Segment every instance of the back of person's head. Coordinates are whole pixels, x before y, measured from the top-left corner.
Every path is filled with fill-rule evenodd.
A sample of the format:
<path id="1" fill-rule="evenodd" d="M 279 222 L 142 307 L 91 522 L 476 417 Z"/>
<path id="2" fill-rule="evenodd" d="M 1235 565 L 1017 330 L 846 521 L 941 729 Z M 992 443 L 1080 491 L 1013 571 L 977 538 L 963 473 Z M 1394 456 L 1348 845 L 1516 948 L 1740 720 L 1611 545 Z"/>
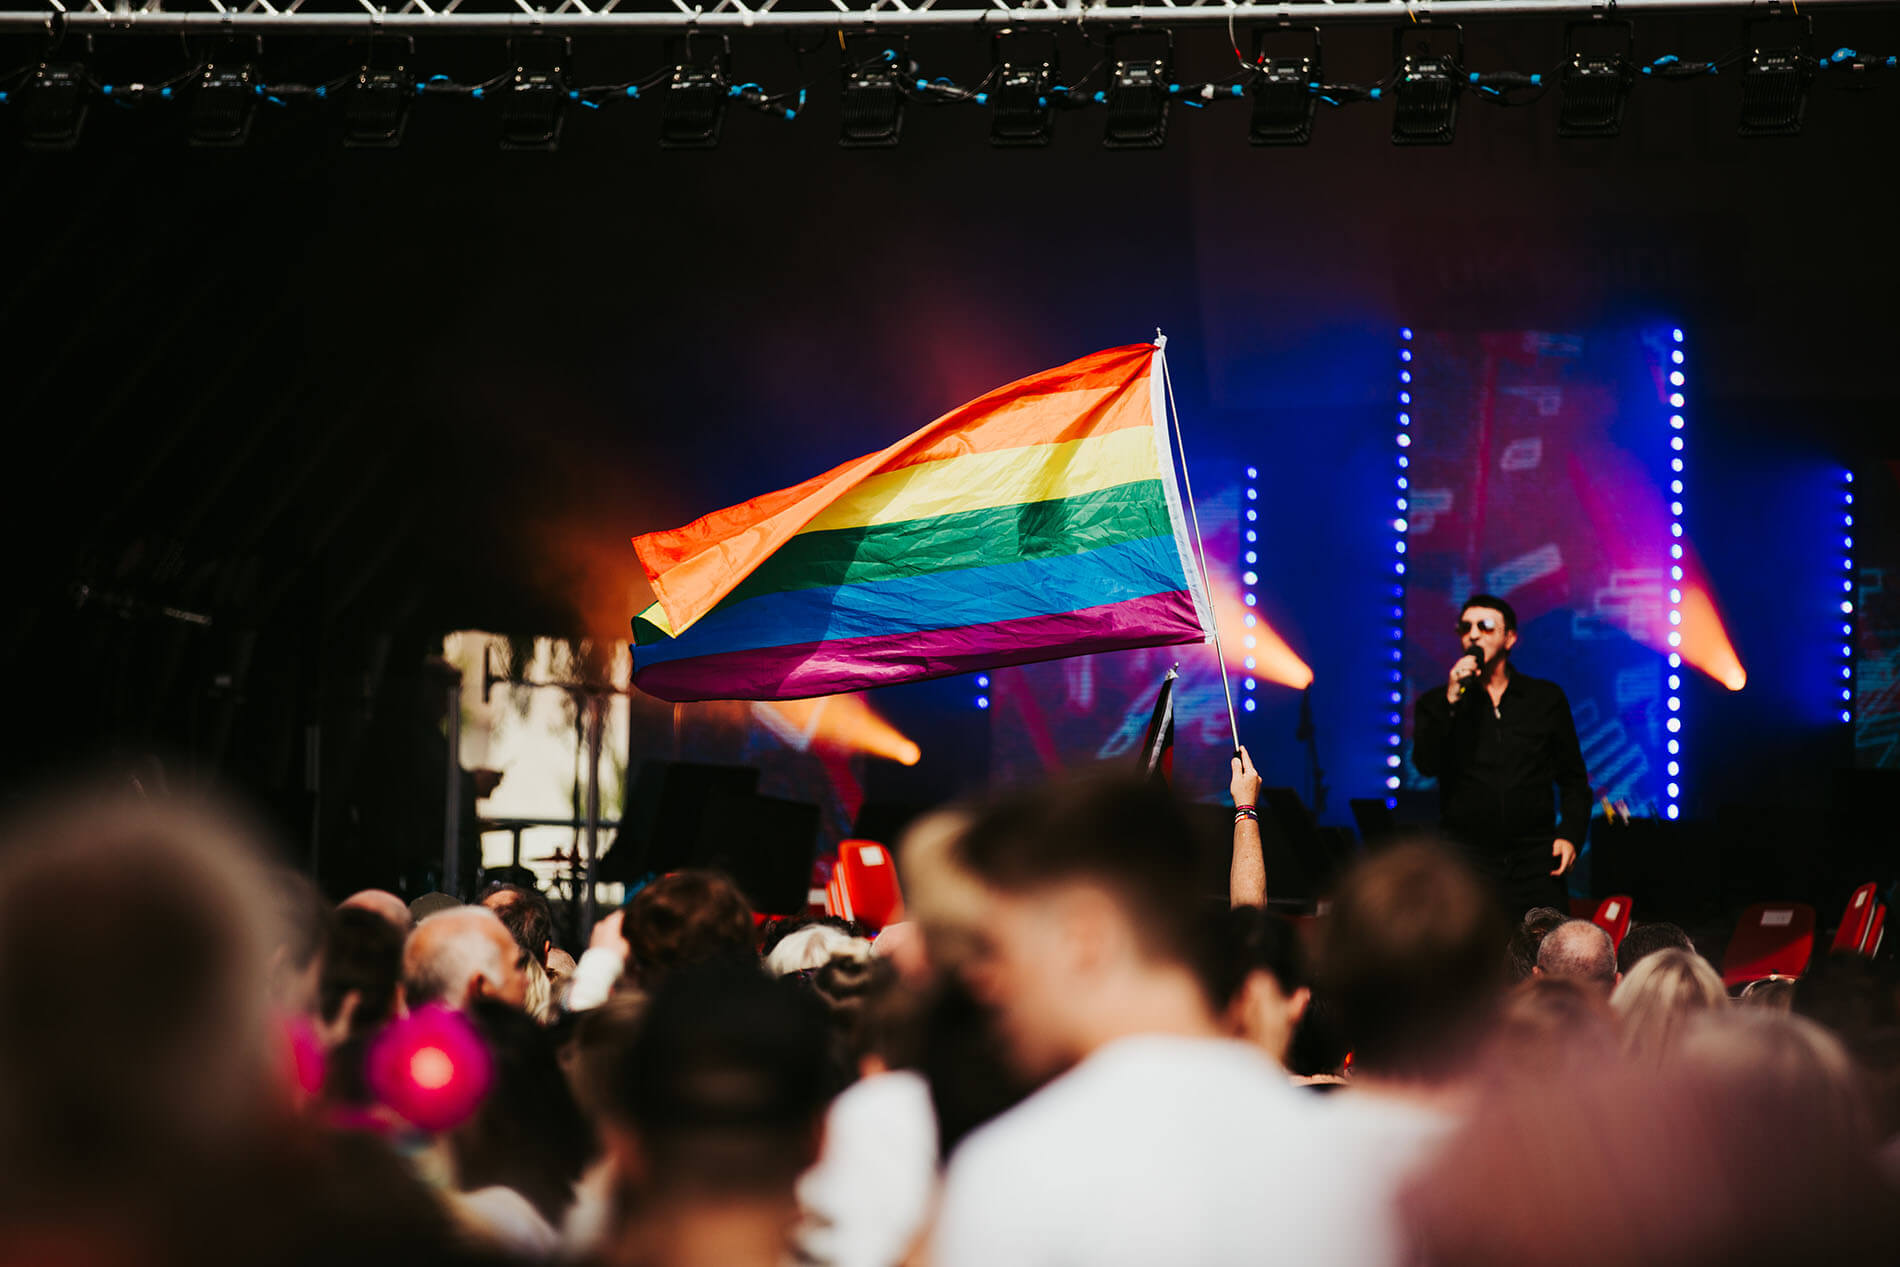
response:
<path id="1" fill-rule="evenodd" d="M 1215 919 L 1217 946 L 1208 988 L 1211 996 L 1221 1005 L 1229 1031 L 1258 1045 L 1278 1061 L 1285 1062 L 1293 1035 L 1307 1010 L 1311 995 L 1299 933 L 1291 922 L 1262 908 L 1244 905 L 1221 911 Z"/>
<path id="2" fill-rule="evenodd" d="M 1136 946 L 1149 959 L 1187 967 L 1204 979 L 1212 953 L 1212 940 L 1203 915 L 1195 841 L 1184 813 L 1166 789 L 1144 780 L 1099 774 L 1003 794 L 978 813 L 956 845 L 957 858 L 980 883 L 999 892 L 1021 896 L 1077 885 L 1100 889 L 1112 898 L 1133 932 Z"/>
<path id="3" fill-rule="evenodd" d="M 639 1173 L 628 1177 L 636 1191 L 755 1197 L 786 1193 L 798 1174 L 813 1160 L 832 1081 L 828 1025 L 823 1006 L 800 981 L 768 977 L 753 956 L 732 954 L 681 966 L 654 990 L 615 1078 L 613 1117 L 632 1131 Z"/>
<path id="4" fill-rule="evenodd" d="M 307 1012 L 314 1001 L 317 974 L 332 910 L 316 884 L 301 871 L 278 865 L 267 872 L 273 901 L 273 921 L 278 933 L 278 944 L 272 949 L 270 962 L 272 995 L 279 1007 L 291 1012 Z"/>
<path id="5" fill-rule="evenodd" d="M 1219 947 L 1210 979 L 1210 995 L 1223 1003 L 1233 1003 L 1251 973 L 1265 972 L 1288 997 L 1308 985 L 1305 953 L 1293 922 L 1259 907 L 1242 905 L 1219 911 L 1213 918 Z"/>
<path id="6" fill-rule="evenodd" d="M 1796 990 L 1796 982 L 1793 978 L 1779 977 L 1770 977 L 1748 983 L 1736 998 L 1736 1003 L 1747 1008 L 1786 1012 L 1792 1012 Z"/>
<path id="7" fill-rule="evenodd" d="M 1560 924 L 1546 935 L 1539 948 L 1536 967 L 1541 976 L 1573 979 L 1598 987 L 1606 993 L 1613 988 L 1617 979 L 1616 947 L 1608 932 L 1590 921 L 1574 919 Z"/>
<path id="8" fill-rule="evenodd" d="M 730 878 L 713 872 L 688 870 L 662 876 L 644 887 L 625 904 L 622 931 L 630 950 L 626 973 L 641 987 L 652 991 L 672 972 L 687 965 L 732 952 L 752 953 L 755 932 L 751 906 Z"/>
<path id="9" fill-rule="evenodd" d="M 58 799 L 27 809 L 0 828 L 0 1175 L 0 1207 L 54 1209 L 124 1194 L 224 1153 L 255 1131 L 267 1110 L 275 1067 L 267 1014 L 270 950 L 287 942 L 249 829 L 223 810 L 180 802 L 133 801 L 113 796 Z"/>
<path id="10" fill-rule="evenodd" d="M 325 1023 L 340 1028 L 339 1039 L 366 1037 L 395 1015 L 401 978 L 404 937 L 385 917 L 369 909 L 352 907 L 336 910 L 319 984 L 319 1010 Z"/>
<path id="11" fill-rule="evenodd" d="M 1827 1029 L 1801 1016 L 1760 1008 L 1732 1008 L 1705 1012 L 1691 1019 L 1678 1044 L 1675 1058 L 1710 1086 L 1732 1080 L 1740 1093 L 1764 1094 L 1783 1103 L 1800 1103 L 1842 1147 L 1869 1151 L 1880 1141 L 1865 1075 L 1843 1043 Z"/>
<path id="12" fill-rule="evenodd" d="M 1512 935 L 1508 950 L 1513 981 L 1520 981 L 1531 978 L 1542 941 L 1549 932 L 1570 918 L 1567 914 L 1552 907 L 1534 907 L 1527 911 Z"/>
<path id="13" fill-rule="evenodd" d="M 547 898 L 536 890 L 519 884 L 499 882 L 489 885 L 478 902 L 494 912 L 520 946 L 545 970 L 554 935 L 552 910 Z"/>
<path id="14" fill-rule="evenodd" d="M 1604 991 L 1585 981 L 1561 976 L 1538 976 L 1519 983 L 1506 994 L 1486 1045 L 1487 1067 L 1502 1075 L 1552 1080 L 1571 1070 L 1598 1066 L 1618 1058 L 1619 1044 L 1616 1021 Z"/>
<path id="15" fill-rule="evenodd" d="M 806 983 L 825 1008 L 831 1028 L 835 1085 L 841 1088 L 859 1075 L 861 1058 L 865 1055 L 864 1012 L 878 979 L 893 973 L 889 965 L 874 961 L 867 955 L 846 953 L 834 956 L 818 966 L 791 974 Z"/>
<path id="16" fill-rule="evenodd" d="M 1695 948 L 1692 940 L 1682 927 L 1670 922 L 1658 921 L 1632 924 L 1617 948 L 1617 971 L 1626 976 L 1635 964 L 1644 958 L 1659 951 L 1671 948 L 1694 952 Z"/>
<path id="17" fill-rule="evenodd" d="M 1459 1073 L 1471 1057 L 1506 979 L 1504 951 L 1510 932 L 1479 879 L 1441 846 L 1417 840 L 1395 845 L 1359 864 L 1345 876 L 1321 925 L 1315 971 L 1316 990 L 1327 999 L 1354 1054 L 1354 1070 L 1386 1076 L 1430 1080 Z"/>
<path id="18" fill-rule="evenodd" d="M 1699 1013 L 1728 1007 L 1726 988 L 1712 967 L 1696 953 L 1671 947 L 1645 957 L 1623 978 L 1612 995 L 1611 1004 L 1620 1019 L 1625 1054 L 1639 1063 L 1654 1064 L 1666 1058 L 1690 1020 Z"/>
<path id="19" fill-rule="evenodd" d="M 360 908 L 379 914 L 405 935 L 417 922 L 408 905 L 397 895 L 386 890 L 368 889 L 353 893 L 338 904 L 338 909 Z"/>
<path id="20" fill-rule="evenodd" d="M 1892 1262 L 1900 1206 L 1880 1175 L 1851 1090 L 1842 1092 L 1843 1062 L 1817 1031 L 1794 1032 L 1795 1019 L 1781 1014 L 1708 1012 L 1691 1024 L 1672 1058 L 1654 1067 L 1611 1060 L 1562 1072 L 1561 1078 L 1502 1079 L 1476 1100 L 1463 1126 L 1411 1180 L 1399 1203 L 1411 1260 L 1425 1267 L 1510 1267 L 1530 1261 L 1550 1267 L 1584 1267 L 1612 1260 L 1622 1267 L 1682 1267 L 1686 1264 L 1769 1267 L 1792 1263 Z"/>
<path id="21" fill-rule="evenodd" d="M 836 958 L 842 957 L 869 960 L 872 946 L 868 939 L 853 936 L 832 926 L 814 923 L 795 930 L 780 939 L 764 959 L 767 970 L 773 975 L 785 975 L 814 969 Z"/>
<path id="22" fill-rule="evenodd" d="M 472 1004 L 466 1013 L 492 1058 L 493 1081 L 475 1115 L 449 1136 L 457 1186 L 466 1192 L 499 1185 L 519 1192 L 555 1227 L 573 1199 L 573 1187 L 596 1148 L 593 1132 L 578 1107 L 557 1058 L 553 1039 L 543 1027 L 517 1009 L 485 999 Z"/>
<path id="23" fill-rule="evenodd" d="M 436 1002 L 456 1010 L 464 1006 L 472 995 L 486 991 L 502 992 L 518 981 L 524 987 L 517 964 L 526 957 L 493 913 L 479 906 L 457 906 L 423 918 L 406 940 L 403 955 L 403 982 L 405 1002 L 412 1009 Z"/>
<path id="24" fill-rule="evenodd" d="M 1900 1135 L 1900 981 L 1893 956 L 1870 961 L 1858 955 L 1842 953 L 1818 958 L 1793 986 L 1792 1011 L 1821 1025 L 1837 1036 L 1866 1072 L 1884 1135 Z"/>

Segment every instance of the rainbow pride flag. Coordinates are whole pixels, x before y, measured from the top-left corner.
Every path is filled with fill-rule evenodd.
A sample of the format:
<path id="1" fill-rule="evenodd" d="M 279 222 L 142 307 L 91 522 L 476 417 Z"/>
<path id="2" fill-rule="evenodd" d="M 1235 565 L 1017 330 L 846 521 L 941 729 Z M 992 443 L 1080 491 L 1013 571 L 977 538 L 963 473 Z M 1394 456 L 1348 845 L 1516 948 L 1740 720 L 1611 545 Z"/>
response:
<path id="1" fill-rule="evenodd" d="M 833 694 L 1005 665 L 1135 647 L 1208 641 L 1214 621 L 1186 528 L 1167 425 L 1161 345 L 1141 344 L 1102 351 L 989 392 L 892 445 L 797 485 L 703 517 L 679 529 L 636 536 L 632 543 L 658 600 L 633 620 L 635 683 L 648 693 L 667 700 L 773 700 Z"/>

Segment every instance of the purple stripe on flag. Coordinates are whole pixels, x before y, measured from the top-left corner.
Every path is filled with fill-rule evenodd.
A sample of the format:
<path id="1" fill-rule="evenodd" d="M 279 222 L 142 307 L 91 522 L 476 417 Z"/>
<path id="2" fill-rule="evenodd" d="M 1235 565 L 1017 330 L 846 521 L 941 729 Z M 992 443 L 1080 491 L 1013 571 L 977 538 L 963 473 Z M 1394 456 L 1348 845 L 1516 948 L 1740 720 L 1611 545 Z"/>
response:
<path id="1" fill-rule="evenodd" d="M 1016 664 L 1115 650 L 1206 641 L 1189 592 L 1181 589 L 1075 611 L 983 624 L 723 653 L 638 667 L 639 649 L 635 648 L 635 682 L 645 693 L 671 701 L 726 699 L 766 700 L 808 698 Z"/>

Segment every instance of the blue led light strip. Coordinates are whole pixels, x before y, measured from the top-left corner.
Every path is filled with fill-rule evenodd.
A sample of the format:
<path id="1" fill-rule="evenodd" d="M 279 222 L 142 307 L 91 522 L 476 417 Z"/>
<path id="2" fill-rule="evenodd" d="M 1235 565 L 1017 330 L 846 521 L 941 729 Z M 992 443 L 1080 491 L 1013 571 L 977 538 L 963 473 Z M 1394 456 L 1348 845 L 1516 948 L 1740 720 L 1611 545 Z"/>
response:
<path id="1" fill-rule="evenodd" d="M 1409 497 L 1409 458 L 1413 376 L 1413 330 L 1407 326 L 1399 330 L 1396 446 L 1395 513 L 1389 522 L 1393 533 L 1393 569 L 1389 593 L 1390 600 L 1389 653 L 1390 660 L 1388 706 L 1385 716 L 1387 732 L 1386 768 L 1387 809 L 1397 808 L 1396 792 L 1401 785 L 1404 704 L 1403 685 L 1404 681 L 1405 587 Z"/>
<path id="2" fill-rule="evenodd" d="M 1244 616 L 1244 668 L 1242 709 L 1249 713 L 1256 712 L 1256 679 L 1257 619 L 1258 546 L 1258 467 L 1249 465 L 1245 470 L 1243 522 L 1242 579 L 1242 600 L 1247 610 Z"/>
<path id="3" fill-rule="evenodd" d="M 1664 814 L 1670 821 L 1680 818 L 1681 768 L 1681 714 L 1682 658 L 1680 652 L 1684 574 L 1683 561 L 1684 419 L 1685 353 L 1683 349 L 1684 331 L 1674 328 L 1668 379 L 1670 472 L 1669 532 L 1670 576 L 1667 641 L 1669 646 L 1666 705 L 1667 753 Z"/>
<path id="4" fill-rule="evenodd" d="M 991 683 L 990 677 L 986 674 L 980 674 L 975 677 L 975 685 L 978 691 L 974 701 L 975 707 L 980 710 L 987 710 L 992 705 L 988 693 Z"/>
<path id="5" fill-rule="evenodd" d="M 1841 616 L 1840 675 L 1842 679 L 1840 721 L 1850 725 L 1854 719 L 1854 653 L 1856 642 L 1854 635 L 1855 591 L 1854 540 L 1854 475 L 1852 470 L 1843 470 L 1841 487 L 1842 499 Z"/>

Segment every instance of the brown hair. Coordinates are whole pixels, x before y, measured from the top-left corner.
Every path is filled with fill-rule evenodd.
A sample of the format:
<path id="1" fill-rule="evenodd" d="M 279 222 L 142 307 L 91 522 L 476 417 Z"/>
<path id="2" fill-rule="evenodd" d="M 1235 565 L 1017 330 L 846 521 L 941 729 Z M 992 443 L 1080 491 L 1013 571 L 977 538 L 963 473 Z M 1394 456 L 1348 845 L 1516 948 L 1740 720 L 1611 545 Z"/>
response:
<path id="1" fill-rule="evenodd" d="M 639 987 L 650 991 L 674 969 L 732 951 L 751 951 L 754 946 L 753 910 L 733 881 L 715 872 L 690 870 L 673 873 L 651 882 L 626 903 L 622 931 L 631 951 L 626 972 Z"/>
<path id="2" fill-rule="evenodd" d="M 1358 866 L 1346 876 L 1321 927 L 1317 952 L 1316 991 L 1332 1001 L 1358 1068 L 1389 1075 L 1430 1078 L 1449 1074 L 1469 1057 L 1504 983 L 1508 929 L 1478 878 L 1444 849 L 1423 840 L 1393 846 Z"/>
<path id="3" fill-rule="evenodd" d="M 1141 780 L 1098 775 L 1005 794 L 989 803 L 959 840 L 956 852 L 968 871 L 985 884 L 1003 892 L 1024 893 L 1078 881 L 1099 885 L 1114 896 L 1150 957 L 1184 964 L 1203 977 L 1213 956 L 1213 937 L 1202 914 L 1194 836 L 1180 807 L 1167 790 Z"/>

